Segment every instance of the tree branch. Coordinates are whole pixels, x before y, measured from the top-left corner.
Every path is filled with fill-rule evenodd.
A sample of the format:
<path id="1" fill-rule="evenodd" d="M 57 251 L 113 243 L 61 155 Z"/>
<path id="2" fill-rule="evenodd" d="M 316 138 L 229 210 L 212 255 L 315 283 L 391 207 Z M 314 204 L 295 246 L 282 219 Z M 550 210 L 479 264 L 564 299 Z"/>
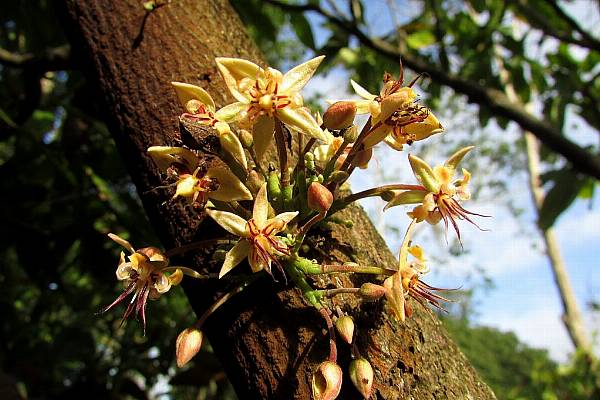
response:
<path id="1" fill-rule="evenodd" d="M 536 8 L 531 7 L 530 3 L 525 0 L 518 0 L 516 6 L 521 9 L 525 18 L 535 27 L 540 30 L 546 35 L 554 38 L 566 43 L 573 44 L 596 51 L 600 51 L 600 41 L 594 38 L 586 32 L 574 21 L 552 0 L 547 0 L 561 19 L 562 19 L 581 35 L 581 39 L 573 37 L 570 33 L 558 31 L 548 20 L 547 17 L 538 12 Z"/>
<path id="2" fill-rule="evenodd" d="M 328 19 L 332 23 L 354 36 L 365 46 L 392 60 L 402 59 L 404 65 L 415 71 L 428 73 L 432 79 L 437 81 L 468 97 L 469 101 L 487 107 L 497 116 L 505 117 L 519 124 L 522 128 L 531 132 L 550 148 L 565 157 L 577 170 L 600 179 L 600 156 L 594 155 L 562 135 L 560 131 L 544 121 L 540 120 L 509 100 L 505 94 L 496 89 L 483 87 L 478 84 L 451 74 L 438 68 L 430 62 L 416 55 L 408 53 L 401 53 L 391 44 L 380 39 L 370 37 L 350 21 L 345 20 L 329 13 L 314 3 L 301 5 L 284 3 L 278 0 L 265 0 L 265 2 L 276 6 L 288 11 L 299 12 L 311 11 L 316 12 Z"/>
<path id="3" fill-rule="evenodd" d="M 10 67 L 27 69 L 26 68 L 34 69 L 37 72 L 41 72 L 65 70 L 73 69 L 73 65 L 69 44 L 46 49 L 41 54 L 26 53 L 22 54 L 14 53 L 0 47 L 0 64 Z"/>

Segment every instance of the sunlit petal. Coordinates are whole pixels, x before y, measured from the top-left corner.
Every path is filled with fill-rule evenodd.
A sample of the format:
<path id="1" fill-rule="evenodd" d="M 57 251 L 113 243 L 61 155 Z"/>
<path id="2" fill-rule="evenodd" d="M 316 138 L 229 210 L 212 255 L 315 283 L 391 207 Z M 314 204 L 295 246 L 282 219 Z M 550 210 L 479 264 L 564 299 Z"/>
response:
<path id="1" fill-rule="evenodd" d="M 281 91 L 286 92 L 297 92 L 301 90 L 313 75 L 325 56 L 318 56 L 308 61 L 293 68 L 284 75 L 282 80 Z"/>
<path id="2" fill-rule="evenodd" d="M 255 122 L 253 129 L 253 139 L 254 149 L 256 156 L 259 161 L 262 160 L 268 148 L 272 141 L 274 133 L 274 119 L 270 117 L 263 115 L 258 118 Z"/>
<path id="3" fill-rule="evenodd" d="M 135 253 L 135 251 L 131 244 L 129 242 L 115 234 L 111 233 L 108 234 L 108 235 L 110 239 L 111 239 L 123 247 L 131 253 Z"/>
<path id="4" fill-rule="evenodd" d="M 415 176 L 428 191 L 432 192 L 437 193 L 440 187 L 440 184 L 437 180 L 433 170 L 426 162 L 418 157 L 413 155 L 409 155 L 409 161 L 412 169 Z"/>
<path id="5" fill-rule="evenodd" d="M 205 177 L 214 178 L 218 181 L 219 185 L 218 189 L 215 191 L 209 192 L 208 196 L 213 199 L 226 202 L 236 200 L 252 200 L 252 194 L 244 184 L 225 166 L 209 168 Z"/>
<path id="6" fill-rule="evenodd" d="M 262 229 L 265 225 L 267 221 L 269 208 L 269 204 L 267 196 L 267 185 L 266 183 L 261 186 L 258 192 L 255 199 L 253 210 L 253 215 L 252 217 L 257 225 L 258 229 Z"/>
<path id="7" fill-rule="evenodd" d="M 300 108 L 284 107 L 284 108 L 277 110 L 277 115 L 285 124 L 294 129 L 310 136 L 328 143 L 331 141 L 331 136 L 325 134 L 319 126 L 314 118 L 306 108 Z"/>
<path id="8" fill-rule="evenodd" d="M 350 80 L 351 85 L 357 94 L 363 98 L 368 100 L 372 100 L 376 98 L 377 96 L 372 94 L 365 89 L 363 87 L 353 80 Z"/>
<path id="9" fill-rule="evenodd" d="M 227 105 L 220 109 L 215 112 L 215 118 L 221 121 L 228 123 L 235 122 L 242 111 L 247 110 L 249 106 L 247 101 L 245 98 L 244 101 L 240 101 Z"/>
<path id="10" fill-rule="evenodd" d="M 248 256 L 250 252 L 251 246 L 247 240 L 243 239 L 238 242 L 226 255 L 224 262 L 219 273 L 219 278 L 223 277 L 226 274 L 230 271 Z"/>
<path id="11" fill-rule="evenodd" d="M 229 232 L 235 235 L 242 237 L 246 237 L 246 225 L 247 221 L 235 214 L 229 212 L 209 209 L 206 210 L 208 215 L 212 218 L 222 227 Z"/>
<path id="12" fill-rule="evenodd" d="M 384 208 L 384 211 L 391 207 L 399 205 L 412 204 L 417 204 L 422 202 L 425 196 L 428 192 L 424 190 L 409 190 L 407 191 L 403 191 L 396 194 L 392 200 L 388 202 Z"/>
<path id="13" fill-rule="evenodd" d="M 206 105 L 209 110 L 214 112 L 215 108 L 215 104 L 212 98 L 209 93 L 202 88 L 198 86 L 186 83 L 178 82 L 171 82 L 175 89 L 180 102 L 186 109 L 187 103 L 191 100 L 197 100 Z"/>

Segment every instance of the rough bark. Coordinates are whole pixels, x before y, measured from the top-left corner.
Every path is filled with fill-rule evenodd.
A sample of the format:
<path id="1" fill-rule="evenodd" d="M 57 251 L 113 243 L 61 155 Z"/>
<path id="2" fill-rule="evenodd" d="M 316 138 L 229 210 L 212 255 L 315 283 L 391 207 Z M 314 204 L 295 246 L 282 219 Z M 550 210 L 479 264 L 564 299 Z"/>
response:
<path id="1" fill-rule="evenodd" d="M 215 225 L 201 215 L 182 208 L 178 203 L 166 202 L 169 194 L 151 189 L 160 184 L 157 170 L 144 152 L 149 145 L 176 144 L 179 136 L 177 115 L 182 111 L 168 82 L 174 80 L 197 84 L 208 89 L 220 106 L 230 99 L 214 65 L 214 56 L 234 56 L 260 61 L 260 54 L 245 33 L 237 16 L 225 1 L 174 1 L 147 14 L 139 1 L 68 0 L 63 11 L 75 55 L 84 55 L 90 80 L 98 84 L 98 95 L 105 105 L 107 121 L 153 225 L 166 249 L 200 239 L 222 235 Z M 298 291 L 266 279 L 236 298 L 207 321 L 206 333 L 241 399 L 309 399 L 311 371 L 326 357 L 327 343 L 319 316 L 304 303 Z M 388 318 L 381 303 L 356 305 L 357 325 L 363 337 L 357 342 L 361 352 L 371 361 L 376 371 L 374 397 L 382 399 L 410 398 L 415 399 L 487 399 L 495 398 L 433 316 L 420 310 L 406 325 L 399 325 Z M 394 265 L 394 258 L 362 210 L 354 207 L 342 215 L 356 223 L 352 229 L 336 227 L 332 232 L 321 232 L 312 238 L 314 253 L 332 260 L 354 259 L 365 264 Z M 198 314 L 224 289 L 218 283 L 188 284 L 186 290 L 192 306 Z M 218 267 L 211 263 L 209 253 L 183 260 L 198 270 Z M 346 378 L 340 398 L 353 399 L 359 397 Z M 342 350 L 339 361 L 342 365 L 349 360 L 349 352 Z"/>

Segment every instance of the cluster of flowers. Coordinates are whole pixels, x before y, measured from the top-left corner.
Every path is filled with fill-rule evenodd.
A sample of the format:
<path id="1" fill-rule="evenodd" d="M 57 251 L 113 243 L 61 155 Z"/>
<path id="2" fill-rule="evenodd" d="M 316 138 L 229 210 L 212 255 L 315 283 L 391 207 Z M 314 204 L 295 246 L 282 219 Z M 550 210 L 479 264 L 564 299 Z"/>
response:
<path id="1" fill-rule="evenodd" d="M 334 101 L 322 116 L 314 115 L 305 107 L 300 92 L 324 58 L 316 57 L 284 73 L 272 68 L 263 68 L 244 59 L 216 58 L 217 67 L 236 102 L 218 109 L 210 95 L 200 87 L 184 83 L 172 82 L 185 112 L 179 118 L 187 123 L 210 128 L 219 140 L 221 166 L 206 168 L 197 150 L 184 147 L 152 146 L 147 151 L 166 178 L 167 187 L 174 187 L 173 199 L 181 198 L 196 209 L 202 209 L 237 240 L 226 241 L 229 247 L 218 276 L 219 280 L 246 259 L 252 272 L 291 279 L 307 300 L 324 317 L 331 336 L 329 358 L 316 368 L 313 377 L 313 398 L 318 399 L 335 399 L 339 393 L 343 374 L 336 362 L 335 330 L 346 343 L 353 344 L 354 326 L 351 316 L 332 312 L 328 299 L 340 293 L 350 293 L 368 302 L 385 298 L 393 316 L 402 322 L 413 313 L 408 296 L 423 304 L 442 309 L 441 302 L 448 301 L 437 293 L 441 290 L 425 283 L 420 279 L 427 271 L 423 250 L 411 242 L 411 234 L 417 223 L 436 224 L 443 220 L 448 230 L 449 223 L 460 237 L 457 220 L 471 221 L 470 214 L 459 203 L 471 197 L 467 186 L 471 175 L 463 169 L 461 178 L 454 178 L 459 163 L 472 147 L 461 148 L 443 164 L 433 168 L 417 156 L 408 155 L 417 183 L 387 185 L 352 194 L 340 189 L 355 169 L 367 167 L 375 146 L 383 142 L 397 150 L 443 131 L 443 127 L 431 111 L 420 103 L 412 87 L 417 79 L 404 86 L 402 73 L 398 81 L 386 74 L 379 95 L 371 94 L 352 80 L 352 85 L 361 99 Z M 300 251 L 307 234 L 314 225 L 332 222 L 331 216 L 355 201 L 368 196 L 379 196 L 388 202 L 385 208 L 414 204 L 408 215 L 411 221 L 400 249 L 398 267 L 365 266 L 352 263 L 329 265 L 300 256 Z M 133 295 L 122 319 L 136 313 L 144 323 L 147 299 L 155 299 L 180 282 L 184 274 L 197 278 L 209 277 L 185 267 L 169 266 L 168 255 L 153 247 L 136 250 L 126 241 L 111 233 L 111 238 L 131 253 L 126 257 L 123 252 L 115 275 L 125 283 L 125 292 L 103 311 L 109 310 L 128 296 Z M 247 281 L 217 301 L 194 326 L 181 331 L 176 344 L 176 357 L 179 367 L 185 364 L 199 351 L 202 341 L 201 325 L 211 313 L 245 286 Z M 314 289 L 310 276 L 335 273 L 360 273 L 386 278 L 357 287 L 331 290 Z M 371 397 L 373 371 L 369 362 L 352 345 L 354 360 L 349 367 L 349 377 L 365 399 Z M 279 168 L 267 162 L 265 156 L 274 142 Z M 357 114 L 368 114 L 368 120 L 359 132 L 354 120 Z M 294 158 L 290 143 L 297 144 L 299 149 Z"/>

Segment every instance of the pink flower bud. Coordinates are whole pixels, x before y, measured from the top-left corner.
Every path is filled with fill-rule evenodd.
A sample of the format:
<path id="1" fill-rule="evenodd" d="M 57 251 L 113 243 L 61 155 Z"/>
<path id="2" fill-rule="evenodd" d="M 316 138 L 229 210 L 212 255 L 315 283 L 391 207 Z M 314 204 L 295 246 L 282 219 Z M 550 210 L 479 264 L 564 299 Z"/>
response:
<path id="1" fill-rule="evenodd" d="M 328 360 L 321 363 L 317 369 L 313 374 L 312 381 L 312 392 L 314 400 L 333 400 L 337 398 L 341 389 L 343 372 L 340 367 L 334 362 Z"/>
<path id="2" fill-rule="evenodd" d="M 308 189 L 308 204 L 309 208 L 315 211 L 320 212 L 324 212 L 328 210 L 331 206 L 333 202 L 333 195 L 326 187 L 321 184 L 317 182 L 312 182 Z"/>
<path id="3" fill-rule="evenodd" d="M 354 327 L 354 322 L 350 316 L 344 315 L 336 320 L 335 325 L 336 329 L 340 336 L 346 343 L 351 344 L 353 339 Z"/>
<path id="4" fill-rule="evenodd" d="M 374 375 L 373 370 L 370 364 L 365 358 L 359 358 L 354 360 L 350 363 L 349 370 L 350 379 L 356 388 L 361 394 L 365 399 L 369 399 L 371 396 L 372 387 Z"/>
<path id="5" fill-rule="evenodd" d="M 202 332 L 196 328 L 191 327 L 182 331 L 178 336 L 176 340 L 176 358 L 177 366 L 181 368 L 187 363 L 200 351 L 203 338 Z"/>
<path id="6" fill-rule="evenodd" d="M 352 102 L 346 101 L 339 101 L 330 106 L 323 116 L 323 126 L 328 129 L 333 130 L 338 130 L 346 128 L 352 125 L 357 111 L 356 105 Z"/>

